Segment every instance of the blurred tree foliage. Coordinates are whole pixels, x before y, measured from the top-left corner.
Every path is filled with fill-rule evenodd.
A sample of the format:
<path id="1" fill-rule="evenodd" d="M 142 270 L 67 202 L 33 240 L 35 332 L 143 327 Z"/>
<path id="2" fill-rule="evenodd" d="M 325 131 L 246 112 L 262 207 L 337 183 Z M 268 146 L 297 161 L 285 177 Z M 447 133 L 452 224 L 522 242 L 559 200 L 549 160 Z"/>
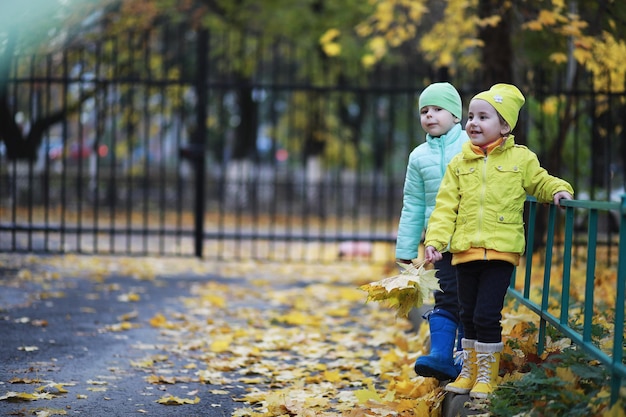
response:
<path id="1" fill-rule="evenodd" d="M 375 13 L 357 27 L 357 31 L 368 43 L 369 53 L 364 56 L 364 62 L 372 66 L 400 45 L 409 44 L 432 65 L 455 79 L 467 72 L 477 74 L 481 85 L 472 85 L 473 90 L 485 89 L 497 82 L 530 83 L 522 86 L 534 90 L 535 98 L 543 101 L 532 105 L 534 117 L 531 121 L 537 124 L 553 124 L 554 135 L 537 137 L 544 151 L 545 165 L 552 172 L 561 173 L 565 161 L 573 146 L 566 146 L 573 125 L 584 114 L 600 119 L 620 120 L 621 111 L 610 98 L 611 93 L 623 93 L 625 88 L 626 68 L 620 61 L 626 50 L 626 7 L 619 1 L 561 0 L 528 1 L 468 0 L 449 0 L 440 2 L 399 0 L 377 0 Z M 619 144 L 624 127 L 619 121 L 609 129 L 596 129 L 588 136 L 593 138 L 591 175 L 593 184 L 608 187 L 607 174 L 603 168 L 611 151 L 608 144 L 612 140 Z M 546 95 L 542 91 L 575 90 L 582 75 L 591 73 L 595 100 L 588 100 L 581 105 L 581 99 L 575 95 Z M 620 145 L 613 145 L 613 151 L 618 150 Z M 528 138 L 518 138 L 524 143 Z"/>
<path id="2" fill-rule="evenodd" d="M 537 89 L 563 80 L 534 74 L 539 67 L 553 74 L 566 74 L 564 88 L 572 87 L 583 71 L 594 74 L 594 90 L 601 92 L 624 91 L 626 67 L 620 62 L 625 53 L 626 7 L 618 0 L 444 0 L 345 0 L 341 2 L 325 0 L 24 0 L 19 2 L 3 2 L 0 10 L 0 138 L 5 142 L 9 156 L 17 158 L 34 157 L 44 130 L 74 111 L 81 103 L 70 103 L 61 111 L 34 119 L 27 135 L 16 124 L 14 111 L 7 101 L 7 79 L 16 53 L 57 50 L 90 37 L 101 38 L 130 30 L 138 31 L 166 23 L 183 23 L 192 31 L 205 28 L 242 34 L 249 33 L 269 38 L 278 36 L 306 49 L 320 59 L 310 60 L 321 70 L 309 72 L 324 78 L 310 80 L 314 84 L 341 85 L 345 80 L 361 76 L 363 68 L 373 71 L 382 64 L 399 64 L 412 60 L 423 61 L 439 79 L 479 79 L 481 85 L 472 84 L 470 88 L 480 90 L 496 82 L 517 82 L 521 79 L 531 79 Z M 342 140 L 331 129 L 342 132 L 344 140 L 357 141 L 362 117 L 348 116 L 347 103 L 338 103 L 332 119 L 317 106 L 303 108 L 301 117 L 308 117 L 301 134 L 308 139 L 303 148 L 310 154 L 327 154 L 343 148 L 333 143 Z M 255 118 L 245 116 L 257 113 L 247 82 L 254 72 L 257 56 L 234 38 L 230 69 L 242 85 L 236 95 L 243 122 L 237 128 L 233 158 L 245 158 L 256 141 Z M 569 124 L 575 119 L 573 97 L 549 97 L 533 108 L 554 110 L 561 123 L 554 138 L 547 138 L 548 168 L 559 172 Z M 598 96 L 599 102 L 592 104 L 595 117 L 601 117 L 611 110 L 603 96 Z M 151 63 L 149 70 L 155 71 L 165 63 L 158 60 Z M 139 40 L 132 47 L 138 50 L 142 46 Z M 612 132 L 593 132 L 598 135 L 616 134 Z M 349 126 L 348 133 L 338 125 Z"/>

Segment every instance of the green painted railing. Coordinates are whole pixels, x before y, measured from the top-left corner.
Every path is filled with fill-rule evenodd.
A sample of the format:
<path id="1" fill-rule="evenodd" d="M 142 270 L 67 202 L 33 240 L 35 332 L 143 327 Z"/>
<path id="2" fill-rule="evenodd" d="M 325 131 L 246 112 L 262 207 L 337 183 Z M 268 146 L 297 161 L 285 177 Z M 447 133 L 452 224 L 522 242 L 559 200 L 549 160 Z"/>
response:
<path id="1" fill-rule="evenodd" d="M 626 277 L 626 194 L 621 196 L 621 202 L 609 202 L 574 200 L 563 200 L 562 205 L 565 209 L 564 227 L 556 205 L 549 205 L 548 222 L 545 251 L 533 253 L 533 246 L 538 203 L 530 197 L 527 202 L 528 221 L 526 261 L 523 281 L 516 285 L 517 272 L 513 274 L 509 293 L 539 316 L 540 320 L 538 343 L 538 354 L 543 354 L 546 340 L 546 324 L 550 324 L 584 350 L 592 357 L 607 367 L 611 378 L 611 404 L 617 402 L 622 381 L 626 381 L 626 367 L 623 362 L 624 342 L 624 316 Z M 596 274 L 596 262 L 599 230 L 598 223 L 599 213 L 617 213 L 619 220 L 617 275 L 615 283 L 614 325 L 613 342 L 610 351 L 601 349 L 592 340 L 592 321 L 594 317 L 594 294 Z M 571 270 L 574 245 L 574 235 L 580 233 L 574 226 L 587 219 L 585 243 L 587 246 L 584 297 L 582 301 L 583 321 L 582 332 L 578 326 L 574 328 L 569 324 L 570 314 Z M 545 254 L 544 264 L 543 283 L 540 302 L 531 300 L 531 283 L 533 259 Z M 563 249 L 562 266 L 562 276 L 555 276 L 551 273 L 553 265 L 553 250 L 562 244 Z M 550 307 L 551 281 L 561 279 L 561 299 L 558 308 Z M 555 235 L 559 229 L 563 232 L 563 241 L 555 246 Z M 552 314 L 556 310 L 560 310 L 558 315 Z"/>

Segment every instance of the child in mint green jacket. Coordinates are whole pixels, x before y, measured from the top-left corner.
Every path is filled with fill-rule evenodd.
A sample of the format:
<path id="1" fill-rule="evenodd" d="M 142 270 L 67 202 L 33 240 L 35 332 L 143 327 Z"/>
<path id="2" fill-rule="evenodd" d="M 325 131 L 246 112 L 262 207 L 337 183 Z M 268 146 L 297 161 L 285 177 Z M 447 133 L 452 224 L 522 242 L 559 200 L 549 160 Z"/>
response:
<path id="1" fill-rule="evenodd" d="M 461 150 L 462 145 L 468 138 L 461 126 L 462 102 L 458 91 L 449 83 L 442 82 L 429 85 L 419 97 L 420 122 L 426 133 L 426 141 L 415 148 L 409 156 L 403 195 L 403 206 L 400 218 L 396 246 L 396 257 L 398 262 L 409 263 L 418 256 L 418 249 L 422 236 L 434 207 L 437 193 L 449 160 Z M 425 315 L 429 322 L 431 341 L 431 349 L 429 354 L 418 358 L 415 364 L 415 373 L 427 377 L 434 377 L 440 380 L 455 379 L 461 368 L 455 364 L 453 356 L 459 321 L 456 273 L 451 264 L 451 255 L 446 254 L 435 265 L 442 291 L 436 291 L 434 309 Z"/>

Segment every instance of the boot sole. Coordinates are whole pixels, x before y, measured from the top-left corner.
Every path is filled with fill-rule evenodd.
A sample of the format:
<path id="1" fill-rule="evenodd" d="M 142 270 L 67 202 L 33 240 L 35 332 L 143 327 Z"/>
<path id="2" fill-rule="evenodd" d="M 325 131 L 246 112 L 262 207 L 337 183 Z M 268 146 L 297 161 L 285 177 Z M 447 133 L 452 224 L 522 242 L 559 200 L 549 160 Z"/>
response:
<path id="1" fill-rule="evenodd" d="M 416 365 L 414 367 L 416 373 L 421 376 L 426 377 L 432 377 L 437 379 L 440 381 L 454 380 L 458 376 L 454 375 L 454 376 L 444 373 L 432 368 L 426 366 Z"/>
<path id="2" fill-rule="evenodd" d="M 470 393 L 471 389 L 471 388 L 466 389 L 462 388 L 452 387 L 447 386 L 443 388 L 445 391 L 454 393 L 459 394 L 466 394 Z"/>

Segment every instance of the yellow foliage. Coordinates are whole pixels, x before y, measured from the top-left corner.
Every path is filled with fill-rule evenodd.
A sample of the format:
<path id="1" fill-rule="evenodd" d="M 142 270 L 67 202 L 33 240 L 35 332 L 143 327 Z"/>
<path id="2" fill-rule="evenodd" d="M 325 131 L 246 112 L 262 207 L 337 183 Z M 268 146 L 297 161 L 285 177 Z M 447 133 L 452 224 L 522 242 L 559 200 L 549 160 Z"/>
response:
<path id="1" fill-rule="evenodd" d="M 209 348 L 211 352 L 218 353 L 226 352 L 230 350 L 230 346 L 233 339 L 232 335 L 224 335 L 215 338 L 211 343 Z"/>
<path id="2" fill-rule="evenodd" d="M 331 57 L 341 55 L 341 45 L 336 41 L 339 36 L 341 32 L 337 29 L 331 28 L 324 33 L 320 38 L 319 42 L 322 48 L 326 55 Z"/>
<path id="3" fill-rule="evenodd" d="M 549 58 L 551 62 L 558 64 L 566 63 L 568 59 L 567 55 L 564 53 L 560 52 L 557 52 L 550 54 Z"/>
<path id="4" fill-rule="evenodd" d="M 419 41 L 419 49 L 429 61 L 438 67 L 446 66 L 453 74 L 459 67 L 468 70 L 477 69 L 480 65 L 476 54 L 467 54 L 473 48 L 481 46 L 481 42 L 477 38 L 477 32 L 478 20 L 475 16 L 473 11 L 478 1 L 474 0 L 467 1 L 449 0 L 444 11 L 444 17 L 436 22 L 430 31 L 422 36 Z M 455 36 L 450 36 L 450 27 L 454 27 Z"/>
<path id="5" fill-rule="evenodd" d="M 322 48 L 325 54 L 330 57 L 334 57 L 340 55 L 341 53 L 341 45 L 337 43 L 331 42 L 322 45 Z"/>
<path id="6" fill-rule="evenodd" d="M 156 314 L 156 315 L 151 318 L 149 322 L 152 327 L 166 327 L 167 323 L 167 320 L 163 314 L 159 313 Z"/>
<path id="7" fill-rule="evenodd" d="M 196 404 L 200 402 L 200 398 L 196 396 L 194 399 L 184 398 L 179 397 L 171 395 L 162 396 L 159 400 L 155 401 L 160 404 L 169 405 Z"/>
<path id="8" fill-rule="evenodd" d="M 598 36 L 590 36 L 585 33 L 589 25 L 585 17 L 569 11 L 564 0 L 554 0 L 538 11 L 537 15 L 522 24 L 522 29 L 535 32 L 546 32 L 572 41 L 574 49 L 570 56 L 596 76 L 595 90 L 623 91 L 626 68 L 621 62 L 626 47 L 623 41 L 606 32 Z M 443 18 L 437 16 L 431 29 L 419 37 L 419 49 L 426 59 L 438 67 L 447 67 L 453 74 L 461 68 L 466 71 L 478 69 L 480 65 L 478 50 L 483 44 L 478 38 L 478 31 L 481 27 L 496 26 L 502 22 L 501 14 L 496 14 L 479 19 L 476 15 L 477 0 L 446 0 L 443 7 Z M 368 39 L 367 51 L 360 60 L 364 67 L 370 68 L 382 59 L 389 51 L 416 37 L 418 28 L 423 26 L 422 22 L 428 15 L 427 1 L 389 0 L 374 0 L 370 2 L 375 6 L 375 10 L 370 17 L 355 27 L 357 35 Z M 556 64 L 563 64 L 568 61 L 569 50 L 557 50 L 548 57 L 550 61 Z M 512 2 L 504 2 L 501 7 L 513 7 Z M 613 20 L 608 20 L 609 26 L 615 28 L 616 24 Z M 449 28 L 454 28 L 453 34 Z"/>
<path id="9" fill-rule="evenodd" d="M 533 21 L 527 22 L 523 24 L 523 28 L 527 29 L 531 31 L 541 31 L 543 28 L 543 26 L 541 22 L 537 20 L 535 20 Z"/>
<path id="10" fill-rule="evenodd" d="M 338 29 L 332 28 L 328 30 L 320 37 L 320 44 L 323 45 L 334 41 L 340 35 L 340 31 Z"/>
<path id="11" fill-rule="evenodd" d="M 388 387 L 388 391 L 395 391 L 397 395 L 399 395 L 410 398 L 419 398 L 431 392 L 438 386 L 438 382 L 432 378 L 418 377 L 414 379 L 396 379 L 391 382 Z"/>
<path id="12" fill-rule="evenodd" d="M 573 385 L 577 382 L 579 378 L 570 368 L 558 367 L 556 370 L 556 376 L 560 379 Z"/>
<path id="13" fill-rule="evenodd" d="M 626 55 L 626 42 L 623 40 L 617 40 L 607 32 L 603 32 L 602 37 L 594 39 L 592 48 L 589 55 L 593 58 L 586 61 L 578 61 L 594 74 L 594 88 L 599 91 L 623 91 L 625 86 L 626 69 L 621 58 Z"/>
<path id="14" fill-rule="evenodd" d="M 411 265 L 399 264 L 403 269 L 400 274 L 361 286 L 358 288 L 368 292 L 368 301 L 376 301 L 381 302 L 397 310 L 397 317 L 406 317 L 411 309 L 421 306 L 433 290 L 441 290 L 439 286 L 439 281 L 436 277 L 436 269 L 426 270 L 423 264 L 415 261 Z"/>
<path id="15" fill-rule="evenodd" d="M 584 49 L 575 49 L 573 52 L 573 57 L 579 62 L 583 62 L 587 60 L 591 60 L 592 58 L 592 54 L 590 50 Z"/>
<path id="16" fill-rule="evenodd" d="M 216 294 L 212 294 L 208 293 L 203 295 L 203 301 L 205 301 L 213 305 L 218 307 L 223 308 L 226 306 L 226 300 L 222 297 Z"/>
<path id="17" fill-rule="evenodd" d="M 621 401 L 617 401 L 607 412 L 604 413 L 603 417 L 626 417 L 626 413 L 624 405 Z"/>
<path id="18" fill-rule="evenodd" d="M 106 331 L 117 332 L 127 331 L 129 330 L 140 327 L 140 325 L 131 323 L 131 322 L 126 321 L 122 321 L 122 322 L 109 325 L 105 326 Z"/>
<path id="19" fill-rule="evenodd" d="M 362 59 L 362 64 L 366 67 L 370 67 L 383 58 L 390 48 L 397 47 L 414 38 L 417 32 L 417 28 L 424 15 L 428 11 L 425 0 L 373 0 L 369 2 L 375 6 L 373 14 L 363 22 L 359 23 L 355 28 L 357 35 L 363 38 L 371 38 L 367 44 L 368 51 Z"/>
<path id="20" fill-rule="evenodd" d="M 50 394 L 58 395 L 66 393 L 68 393 L 68 390 L 64 388 L 64 384 L 60 383 L 50 383 L 46 385 L 38 387 L 36 391 L 40 393 L 43 392 Z"/>
<path id="21" fill-rule="evenodd" d="M 356 390 L 354 394 L 360 404 L 366 404 L 370 401 L 374 401 L 380 403 L 383 401 L 383 400 L 377 392 L 373 385 L 369 385 L 366 389 Z"/>
<path id="22" fill-rule="evenodd" d="M 357 286 L 386 271 L 382 268 L 338 265 L 262 265 L 252 262 L 232 267 L 222 275 L 237 277 L 237 281 L 225 285 L 206 282 L 194 288 L 193 296 L 180 305 L 181 310 L 167 315 L 177 319 L 176 326 L 170 326 L 164 313 L 157 313 L 149 320 L 151 325 L 168 330 L 160 332 L 158 346 L 146 341 L 146 349 L 172 352 L 173 360 L 164 354 L 154 354 L 129 364 L 145 373 L 147 382 L 154 384 L 171 384 L 191 381 L 221 386 L 225 390 L 210 390 L 214 395 L 229 395 L 226 387 L 247 384 L 247 392 L 234 400 L 256 405 L 254 410 L 243 407 L 232 415 L 265 417 L 286 415 L 311 416 L 341 415 L 346 417 L 369 416 L 441 416 L 443 392 L 435 379 L 415 376 L 413 366 L 416 356 L 423 354 L 428 325 L 425 321 L 416 332 L 407 331 L 408 322 L 373 303 L 362 303 L 363 293 Z M 504 338 L 516 343 L 506 343 L 502 369 L 505 374 L 499 384 L 522 378 L 520 370 L 530 360 L 536 361 L 536 326 L 539 320 L 536 314 L 510 300 L 504 308 L 502 322 Z M 33 393 L 10 392 L 0 397 L 4 401 L 30 401 L 65 397 L 67 384 L 48 383 Z M 595 294 L 598 300 L 614 299 L 616 270 L 597 270 L 595 276 Z M 609 388 L 598 392 L 594 416 L 626 417 L 619 406 L 607 411 Z M 164 405 L 196 404 L 195 392 L 191 391 L 183 398 L 168 395 L 157 401 Z M 566 368 L 557 368 L 556 375 L 575 390 L 579 389 L 578 376 Z M 546 352 L 560 351 L 572 345 L 570 339 L 547 340 Z M 573 268 L 572 287 L 584 288 L 585 272 Z M 593 324 L 611 330 L 610 316 L 599 314 L 593 317 Z M 542 287 L 542 270 L 538 264 L 531 278 L 534 290 Z M 108 381 L 88 380 L 89 391 L 104 391 Z M 224 309 L 207 299 L 206 293 L 227 302 L 230 308 Z M 560 299 L 560 281 L 554 279 L 549 292 Z M 397 289 L 400 281 L 388 280 L 381 287 L 384 291 Z M 15 383 L 42 383 L 20 377 Z M 242 276 L 250 285 L 241 285 Z M 136 317 L 136 313 L 129 313 L 126 318 Z M 555 275 L 563 270 L 554 268 Z"/>
<path id="23" fill-rule="evenodd" d="M 29 401 L 33 401 L 43 399 L 50 399 L 54 398 L 54 395 L 47 393 L 31 393 L 33 394 L 22 392 L 17 392 L 11 391 L 1 396 L 0 395 L 0 400 L 6 400 L 14 402 Z"/>
<path id="24" fill-rule="evenodd" d="M 494 15 L 478 20 L 476 24 L 480 27 L 486 27 L 490 26 L 493 27 L 498 26 L 501 20 L 501 16 L 499 15 Z"/>
<path id="25" fill-rule="evenodd" d="M 339 381 L 343 378 L 340 371 L 339 370 L 335 370 L 331 371 L 327 370 L 323 372 L 323 377 L 326 381 L 334 383 Z"/>
<path id="26" fill-rule="evenodd" d="M 560 14 L 553 11 L 545 10 L 541 10 L 537 19 L 537 21 L 541 23 L 542 26 L 552 26 L 556 24 L 560 19 L 561 15 Z"/>
<path id="27" fill-rule="evenodd" d="M 342 307 L 340 308 L 328 309 L 326 313 L 330 316 L 335 317 L 349 317 L 350 315 L 350 309 L 346 307 Z"/>
<path id="28" fill-rule="evenodd" d="M 146 382 L 153 384 L 174 384 L 176 383 L 176 379 L 172 377 L 167 377 L 160 375 L 148 375 L 150 376 L 146 377 Z"/>
<path id="29" fill-rule="evenodd" d="M 559 108 L 560 101 L 559 97 L 554 96 L 550 96 L 545 99 L 541 104 L 541 108 L 543 113 L 547 116 L 556 116 L 558 112 Z"/>
<path id="30" fill-rule="evenodd" d="M 277 322 L 281 322 L 287 324 L 296 326 L 307 325 L 315 325 L 319 323 L 319 318 L 306 313 L 301 311 L 291 311 L 283 315 L 276 316 L 275 319 Z"/>
<path id="31" fill-rule="evenodd" d="M 368 44 L 369 49 L 371 50 L 374 57 L 380 58 L 386 54 L 387 50 L 387 44 L 384 37 L 380 36 L 376 36 L 369 41 Z"/>

